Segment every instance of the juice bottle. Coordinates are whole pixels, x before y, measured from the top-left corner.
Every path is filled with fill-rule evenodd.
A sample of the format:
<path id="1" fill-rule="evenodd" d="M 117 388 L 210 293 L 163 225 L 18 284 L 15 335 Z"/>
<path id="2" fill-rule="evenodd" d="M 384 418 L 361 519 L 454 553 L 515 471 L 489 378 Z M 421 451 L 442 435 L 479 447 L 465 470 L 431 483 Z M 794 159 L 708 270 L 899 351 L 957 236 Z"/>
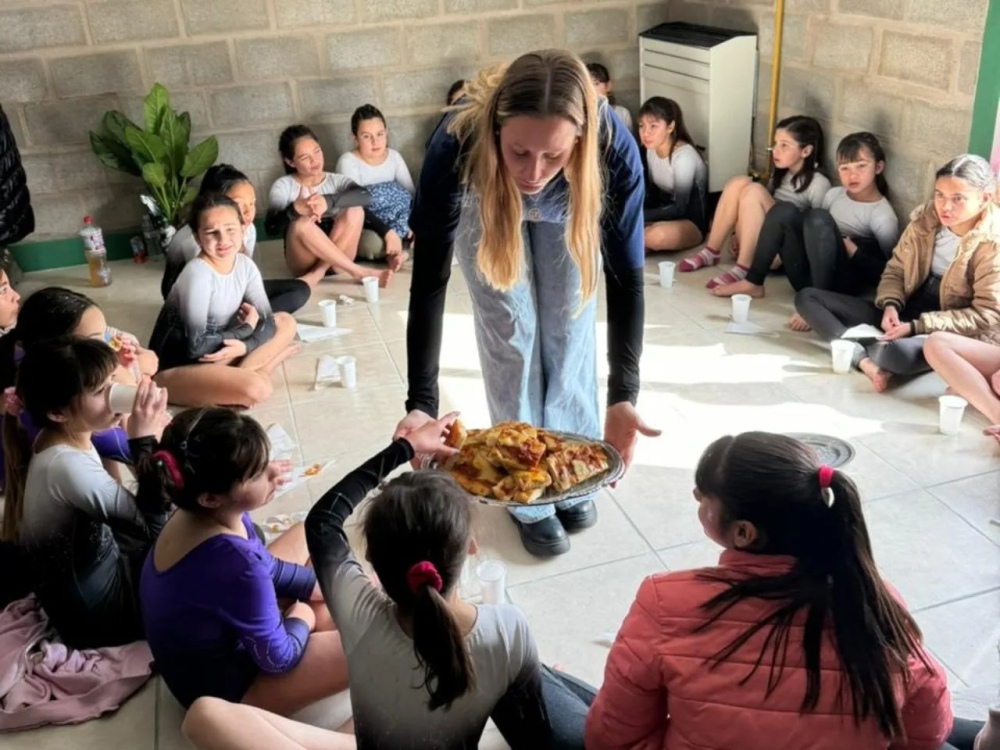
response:
<path id="1" fill-rule="evenodd" d="M 95 287 L 103 287 L 111 284 L 111 273 L 108 265 L 106 249 L 104 243 L 102 230 L 94 225 L 91 216 L 85 216 L 83 228 L 79 232 L 83 242 L 85 258 L 87 263 L 91 285 Z"/>

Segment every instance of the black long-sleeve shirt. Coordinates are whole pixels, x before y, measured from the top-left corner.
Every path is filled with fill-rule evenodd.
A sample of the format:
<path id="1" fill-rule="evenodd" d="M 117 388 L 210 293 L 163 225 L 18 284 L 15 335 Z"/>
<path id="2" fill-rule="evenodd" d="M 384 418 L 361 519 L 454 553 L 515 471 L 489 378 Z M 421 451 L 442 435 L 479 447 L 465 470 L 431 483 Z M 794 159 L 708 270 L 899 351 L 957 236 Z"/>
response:
<path id="1" fill-rule="evenodd" d="M 421 173 L 410 224 L 416 240 L 407 329 L 407 348 L 409 389 L 406 409 L 436 415 L 439 407 L 438 378 L 446 289 L 451 274 L 454 237 L 459 218 L 463 191 L 459 173 L 466 145 L 447 131 L 452 115 L 444 116 L 431 138 Z M 609 106 L 600 107 L 600 147 L 605 177 L 605 204 L 601 219 L 602 247 L 605 274 L 608 316 L 608 357 L 610 368 L 607 402 L 609 406 L 623 401 L 636 402 L 640 384 L 639 368 L 644 322 L 643 272 L 644 254 L 643 229 L 644 173 L 635 140 Z"/>

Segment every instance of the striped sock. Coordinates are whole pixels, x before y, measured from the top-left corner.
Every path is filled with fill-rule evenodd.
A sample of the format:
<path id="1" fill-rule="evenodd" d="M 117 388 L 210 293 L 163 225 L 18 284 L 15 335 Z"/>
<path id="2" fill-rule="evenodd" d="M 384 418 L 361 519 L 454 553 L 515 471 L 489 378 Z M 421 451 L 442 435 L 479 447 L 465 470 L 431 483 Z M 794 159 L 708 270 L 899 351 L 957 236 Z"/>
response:
<path id="1" fill-rule="evenodd" d="M 714 266 L 719 263 L 721 257 L 719 252 L 712 248 L 706 245 L 696 254 L 681 261 L 678 266 L 678 270 L 682 272 L 688 272 L 697 270 L 701 268 Z"/>
<path id="2" fill-rule="evenodd" d="M 731 268 L 715 277 L 706 283 L 706 287 L 711 290 L 719 286 L 737 282 L 745 279 L 750 268 L 737 263 Z"/>

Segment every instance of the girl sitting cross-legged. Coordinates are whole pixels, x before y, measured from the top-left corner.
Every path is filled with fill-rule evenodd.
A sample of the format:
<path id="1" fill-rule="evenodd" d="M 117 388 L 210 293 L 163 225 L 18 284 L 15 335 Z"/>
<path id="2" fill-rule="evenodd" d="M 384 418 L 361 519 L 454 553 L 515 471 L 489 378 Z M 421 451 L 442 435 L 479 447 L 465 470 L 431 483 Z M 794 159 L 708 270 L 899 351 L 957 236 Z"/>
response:
<path id="1" fill-rule="evenodd" d="M 272 394 L 271 372 L 298 349 L 292 343 L 296 330 L 295 321 L 288 313 L 272 313 L 258 267 L 241 249 L 243 241 L 243 224 L 238 206 L 223 194 L 198 195 L 191 208 L 190 223 L 197 235 L 201 253 L 185 266 L 162 308 L 151 336 L 150 347 L 159 354 L 160 370 L 155 378 L 157 383 L 169 389 L 174 403 L 193 406 L 209 405 L 252 406 L 265 401 Z"/>
<path id="2" fill-rule="evenodd" d="M 945 672 L 924 649 L 918 626 L 899 597 L 878 573 L 856 485 L 845 473 L 819 464 L 811 448 L 789 437 L 760 431 L 718 438 L 704 452 L 695 471 L 694 497 L 705 535 L 724 548 L 717 566 L 651 575 L 641 585 L 608 657 L 604 681 L 586 720 L 587 749 L 738 750 L 939 750 L 953 725 Z"/>
<path id="3" fill-rule="evenodd" d="M 356 148 L 341 155 L 335 170 L 368 190 L 371 197 L 365 212 L 365 229 L 359 245 L 359 256 L 367 260 L 385 259 L 391 270 L 398 270 L 410 256 L 403 250 L 404 242 L 408 245 L 413 239 L 409 224 L 410 213 L 415 187 L 407 165 L 399 152 L 387 146 L 387 128 L 382 112 L 368 103 L 356 109 L 351 118 L 351 128 Z"/>
<path id="4" fill-rule="evenodd" d="M 902 235 L 882 275 L 874 301 L 834 291 L 806 287 L 795 296 L 795 307 L 802 320 L 828 342 L 841 337 L 849 328 L 863 324 L 881 327 L 882 337 L 856 343 L 853 364 L 871 379 L 877 392 L 884 391 L 893 375 L 914 375 L 931 370 L 922 350 L 928 334 L 939 331 L 995 342 L 1000 321 L 1000 207 L 993 203 L 995 184 L 988 162 L 975 155 L 963 155 L 954 159 L 937 171 L 933 201 L 915 211 L 910 223 Z"/>
<path id="5" fill-rule="evenodd" d="M 347 687 L 344 652 L 321 598 L 313 570 L 305 565 L 308 558 L 302 526 L 293 527 L 266 548 L 257 538 L 248 514 L 270 502 L 288 466 L 270 460 L 267 435 L 256 420 L 226 408 L 185 410 L 168 426 L 156 451 L 139 463 L 139 498 L 176 507 L 143 567 L 140 592 L 147 638 L 160 671 L 174 696 L 185 706 L 206 695 L 256 706 L 285 716 Z"/>

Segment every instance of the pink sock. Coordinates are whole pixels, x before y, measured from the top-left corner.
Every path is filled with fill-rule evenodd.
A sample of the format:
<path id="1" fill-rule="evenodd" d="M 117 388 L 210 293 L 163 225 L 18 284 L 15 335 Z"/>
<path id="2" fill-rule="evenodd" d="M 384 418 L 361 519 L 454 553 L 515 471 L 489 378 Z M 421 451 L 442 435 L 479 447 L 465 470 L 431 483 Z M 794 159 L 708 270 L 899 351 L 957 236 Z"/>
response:
<path id="1" fill-rule="evenodd" d="M 678 266 L 678 270 L 682 272 L 688 272 L 697 270 L 703 267 L 709 267 L 718 264 L 720 260 L 720 253 L 707 245 L 695 255 L 681 261 Z"/>
<path id="2" fill-rule="evenodd" d="M 722 285 L 734 283 L 745 279 L 750 268 L 737 263 L 733 267 L 710 280 L 705 286 L 710 290 Z"/>

